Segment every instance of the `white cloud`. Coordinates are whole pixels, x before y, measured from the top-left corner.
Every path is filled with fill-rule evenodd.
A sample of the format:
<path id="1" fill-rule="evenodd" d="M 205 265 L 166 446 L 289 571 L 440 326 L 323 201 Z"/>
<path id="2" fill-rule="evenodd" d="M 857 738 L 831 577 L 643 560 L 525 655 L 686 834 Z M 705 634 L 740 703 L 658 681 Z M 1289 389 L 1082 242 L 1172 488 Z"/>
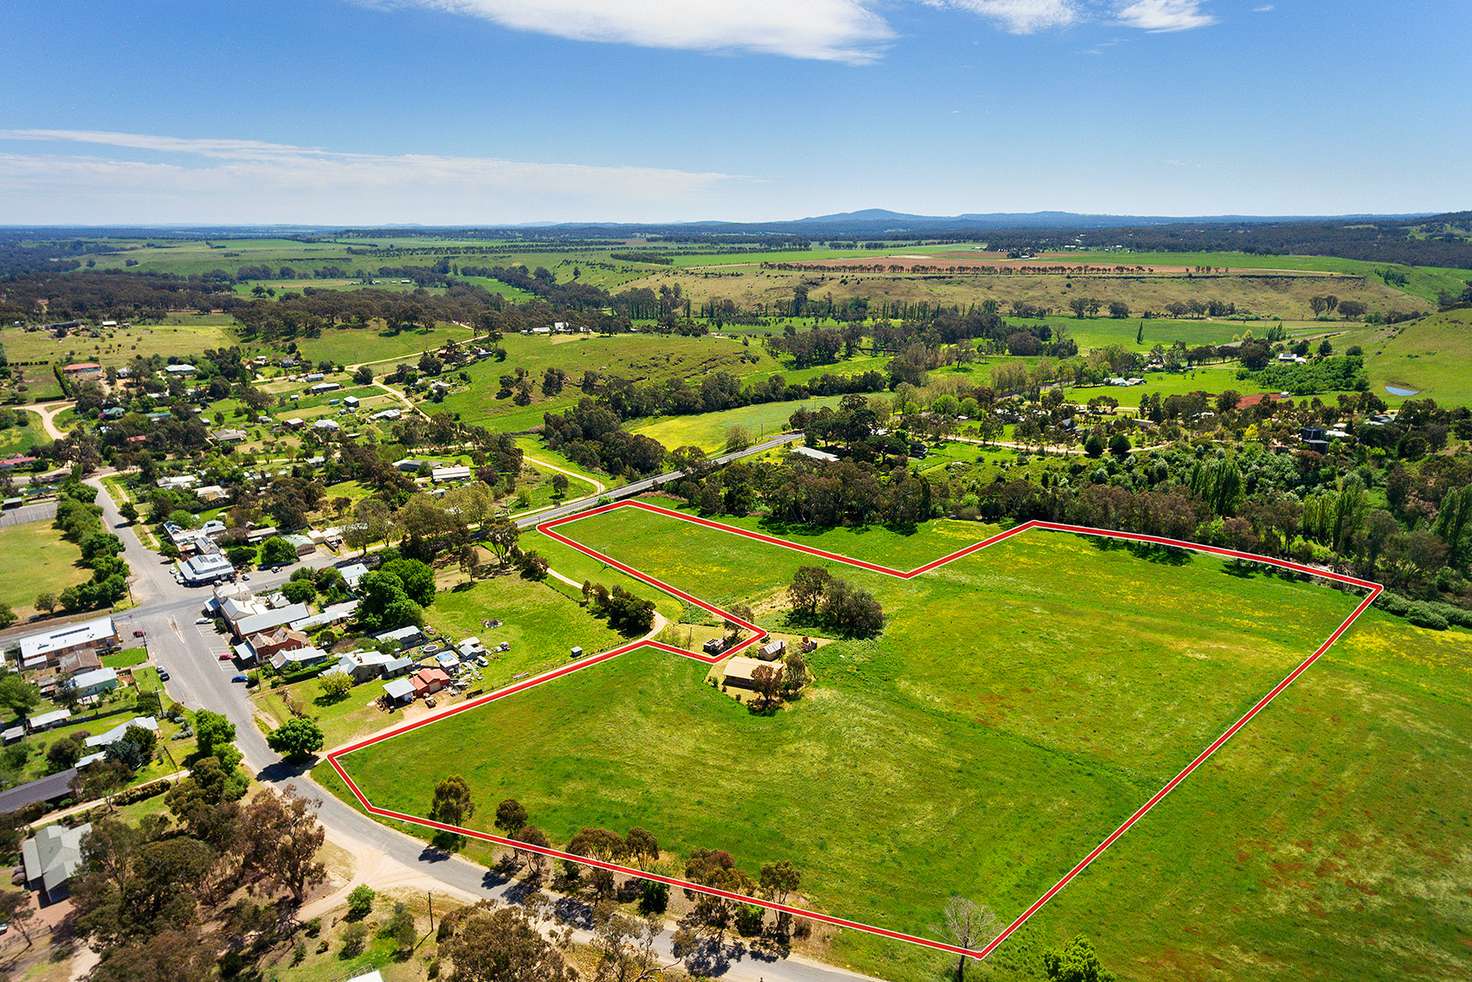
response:
<path id="1" fill-rule="evenodd" d="M 1201 0 L 1133 0 L 1122 5 L 1117 12 L 1118 19 L 1125 25 L 1153 32 L 1174 32 L 1209 26 L 1216 23 L 1216 18 L 1203 10 Z"/>
<path id="2" fill-rule="evenodd" d="M 661 168 L 530 162 L 471 156 L 353 153 L 237 139 L 186 139 L 145 134 L 63 130 L 0 130 L 0 142 L 56 144 L 39 153 L 0 152 L 0 212 L 11 223 L 285 222 L 311 224 L 411 222 L 441 224 L 576 220 L 597 217 L 666 220 L 688 217 L 716 209 L 724 193 L 756 182 L 732 175 Z M 128 154 L 67 153 L 64 146 L 112 147 Z"/>
<path id="3" fill-rule="evenodd" d="M 1075 0 L 922 0 L 929 6 L 952 8 L 971 12 L 995 20 L 1010 33 L 1027 34 L 1046 29 L 1068 26 L 1080 19 L 1080 12 Z"/>
<path id="4" fill-rule="evenodd" d="M 414 6 L 482 18 L 510 28 L 584 41 L 626 43 L 649 47 L 707 51 L 742 50 L 800 58 L 857 63 L 872 61 L 895 35 L 886 21 L 871 8 L 873 0 L 606 0 L 366 0 L 373 6 Z"/>

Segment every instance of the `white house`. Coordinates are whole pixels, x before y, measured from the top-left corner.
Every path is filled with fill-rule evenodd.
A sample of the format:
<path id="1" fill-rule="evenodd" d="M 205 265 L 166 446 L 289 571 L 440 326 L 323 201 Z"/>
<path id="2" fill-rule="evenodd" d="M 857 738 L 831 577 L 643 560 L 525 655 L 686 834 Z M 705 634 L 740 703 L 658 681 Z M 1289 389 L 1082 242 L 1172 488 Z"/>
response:
<path id="1" fill-rule="evenodd" d="M 101 668 L 83 672 L 73 677 L 66 683 L 67 687 L 73 689 L 80 697 L 84 698 L 105 693 L 117 688 L 119 682 L 116 671 L 111 668 Z"/>

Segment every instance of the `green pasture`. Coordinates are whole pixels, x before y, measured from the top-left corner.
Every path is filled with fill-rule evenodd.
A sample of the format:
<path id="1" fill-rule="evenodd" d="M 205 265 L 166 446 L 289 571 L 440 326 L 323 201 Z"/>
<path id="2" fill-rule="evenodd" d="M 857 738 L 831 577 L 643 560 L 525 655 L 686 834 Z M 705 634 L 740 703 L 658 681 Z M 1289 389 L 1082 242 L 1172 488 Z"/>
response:
<path id="1" fill-rule="evenodd" d="M 750 436 L 752 443 L 760 443 L 764 438 L 789 430 L 788 420 L 793 413 L 802 408 L 815 410 L 824 406 L 836 406 L 841 396 L 828 396 L 792 401 L 749 405 L 719 412 L 663 417 L 637 423 L 631 428 L 633 432 L 653 438 L 671 450 L 686 446 L 694 446 L 708 453 L 719 452 L 726 450 L 727 438 L 733 428 L 740 427 Z"/>
<path id="2" fill-rule="evenodd" d="M 1377 338 L 1364 343 L 1366 371 L 1375 394 L 1388 402 L 1397 403 L 1406 397 L 1392 394 L 1386 388 L 1387 384 L 1417 390 L 1416 398 L 1431 398 L 1445 406 L 1472 406 L 1472 309 L 1448 311 L 1388 328 Z"/>
<path id="3" fill-rule="evenodd" d="M 745 869 L 788 858 L 804 871 L 804 904 L 887 927 L 935 936 L 947 894 L 960 891 L 1009 917 L 1026 905 L 1332 631 L 1356 599 L 1318 584 L 1234 573 L 1215 559 L 1146 558 L 1055 533 L 1030 533 L 909 582 L 843 568 L 838 574 L 875 592 L 891 618 L 879 640 L 827 644 L 811 657 L 815 682 L 807 697 L 772 717 L 759 717 L 704 685 L 705 666 L 646 649 L 351 756 L 346 763 L 377 804 L 423 813 L 436 780 L 453 772 L 469 779 L 486 816 L 501 797 L 516 796 L 557 843 L 585 825 L 647 826 L 676 857 L 700 847 L 728 849 Z M 1437 945 L 1397 945 L 1390 939 L 1334 965 L 1418 975 L 1444 974 L 1469 958 L 1455 940 L 1472 919 L 1452 884 L 1467 882 L 1472 858 L 1458 846 L 1469 822 L 1472 638 L 1461 632 L 1433 635 L 1372 615 L 1372 631 L 1350 633 L 1348 668 L 1338 686 L 1353 720 L 1272 707 L 1206 770 L 1130 834 L 1136 856 L 1150 839 L 1161 846 L 1130 863 L 1108 854 L 1066 893 L 1073 905 L 1048 908 L 1011 947 L 1022 953 L 1084 931 L 1096 940 L 1107 963 L 1135 975 L 1176 956 L 1230 975 L 1256 974 L 1264 947 L 1284 972 L 1314 974 L 1340 939 L 1400 920 Z M 783 627 L 781 593 L 801 555 L 627 509 L 564 527 L 579 539 L 718 603 L 749 601 L 766 627 Z M 1373 881 L 1387 902 L 1365 905 L 1351 864 L 1273 872 L 1277 859 L 1298 850 L 1331 852 L 1332 843 L 1304 842 L 1273 811 L 1283 801 L 1321 827 L 1338 827 L 1339 845 L 1369 859 L 1374 841 L 1395 835 L 1403 872 L 1377 862 Z M 801 537 L 803 541 L 900 566 L 912 566 L 987 533 L 985 527 L 942 521 L 911 535 L 851 529 Z M 854 967 L 898 978 L 930 978 L 944 963 L 920 950 L 847 931 L 834 938 L 833 957 Z M 1427 800 L 1415 842 L 1400 839 L 1396 812 L 1321 806 L 1325 797 L 1359 803 Z M 1332 736 L 1337 756 L 1326 759 L 1318 735 L 1335 727 L 1376 734 L 1369 745 Z M 1303 891 L 1333 901 L 1337 917 L 1326 920 L 1289 900 Z M 1292 692 L 1333 713 L 1314 685 L 1318 666 Z M 1447 864 L 1434 897 L 1420 889 L 1433 856 Z M 1210 857 L 1211 882 L 1178 852 Z M 1210 945 L 1190 930 L 1211 909 Z M 1374 691 L 1381 680 L 1394 683 L 1394 698 Z M 1163 869 L 1175 891 L 1153 889 Z M 1177 891 L 1202 898 L 1177 904 Z"/>
<path id="4" fill-rule="evenodd" d="M 238 341 L 228 324 L 163 324 L 137 324 L 130 327 L 96 328 L 96 336 L 87 330 L 73 332 L 60 339 L 54 338 L 49 332 L 12 327 L 0 328 L 0 341 L 10 362 L 45 362 L 52 364 L 95 361 L 106 367 L 119 367 L 129 364 L 137 357 L 174 356 L 185 358 L 199 354 L 207 349 L 229 347 Z"/>
<path id="5" fill-rule="evenodd" d="M 509 335 L 500 343 L 507 351 L 506 361 L 484 360 L 466 368 L 472 383 L 447 395 L 441 404 L 427 406 L 430 411 L 458 414 L 464 421 L 482 424 L 502 432 L 523 432 L 541 424 L 544 413 L 563 410 L 584 396 L 577 386 L 585 371 L 643 381 L 661 381 L 672 378 L 697 379 L 714 371 L 726 371 L 742 376 L 778 364 L 767 352 L 726 339 L 631 334 L 627 335 L 561 335 L 552 337 Z M 516 406 L 511 398 L 496 399 L 500 376 L 515 373 L 518 368 L 526 369 L 533 384 L 533 400 L 529 406 Z M 540 385 L 547 368 L 558 367 L 568 374 L 564 390 L 554 397 L 543 396 Z"/>

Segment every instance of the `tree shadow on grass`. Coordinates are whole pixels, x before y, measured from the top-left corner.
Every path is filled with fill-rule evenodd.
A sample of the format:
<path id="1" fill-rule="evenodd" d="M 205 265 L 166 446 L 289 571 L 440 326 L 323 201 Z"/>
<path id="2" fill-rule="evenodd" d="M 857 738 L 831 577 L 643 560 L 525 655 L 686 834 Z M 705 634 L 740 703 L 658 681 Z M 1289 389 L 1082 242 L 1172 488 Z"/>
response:
<path id="1" fill-rule="evenodd" d="M 855 535 L 864 535 L 880 530 L 903 536 L 911 536 L 918 533 L 919 525 L 894 526 L 875 523 L 853 526 L 848 525 L 828 526 L 806 523 L 792 522 L 770 517 L 763 517 L 757 524 L 758 529 L 766 534 L 783 537 L 806 536 L 818 536 L 838 528 L 842 528 Z"/>
<path id="2" fill-rule="evenodd" d="M 1182 566 L 1190 563 L 1192 554 L 1190 550 L 1161 544 L 1131 541 L 1100 536 L 1089 536 L 1092 544 L 1096 550 L 1103 552 L 1125 550 L 1135 557 L 1154 563 L 1171 566 Z"/>

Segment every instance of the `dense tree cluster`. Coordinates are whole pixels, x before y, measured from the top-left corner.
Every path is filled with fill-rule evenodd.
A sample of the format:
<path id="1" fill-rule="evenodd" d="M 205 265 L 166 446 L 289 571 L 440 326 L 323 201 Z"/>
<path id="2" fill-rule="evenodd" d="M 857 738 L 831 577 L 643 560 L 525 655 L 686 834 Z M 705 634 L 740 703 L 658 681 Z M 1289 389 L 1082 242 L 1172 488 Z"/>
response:
<path id="1" fill-rule="evenodd" d="M 583 595 L 590 611 L 595 615 L 608 621 L 610 627 L 627 636 L 644 635 L 652 629 L 655 616 L 655 606 L 652 601 L 639 597 L 618 585 L 608 588 L 600 584 L 585 582 L 582 588 Z"/>
<path id="2" fill-rule="evenodd" d="M 615 412 L 589 398 L 582 398 L 576 406 L 560 414 L 547 414 L 544 418 L 543 436 L 549 447 L 560 452 L 581 465 L 614 474 L 645 476 L 659 472 L 663 464 L 666 452 L 663 446 L 651 438 L 626 432 L 621 427 L 621 420 Z"/>
<path id="3" fill-rule="evenodd" d="M 311 804 L 291 793 L 263 789 L 245 802 L 246 779 L 239 769 L 233 726 L 219 715 L 201 711 L 196 717 L 196 750 L 188 759 L 189 772 L 166 792 L 167 815 L 146 817 L 135 827 L 111 816 L 93 820 L 91 833 L 83 840 L 83 863 L 70 884 L 75 907 L 73 927 L 102 956 L 92 979 L 207 978 L 216 960 L 246 934 L 259 934 L 264 942 L 287 936 L 295 929 L 291 915 L 312 887 L 325 880 L 326 870 L 317 857 L 325 835 Z"/>
<path id="4" fill-rule="evenodd" d="M 62 486 L 54 524 L 65 539 L 76 544 L 81 552 L 81 563 L 92 570 L 89 581 L 64 588 L 58 598 L 59 606 L 68 611 L 93 610 L 113 605 L 126 595 L 129 566 L 122 556 L 123 544 L 119 538 L 105 529 L 101 520 L 101 508 L 93 503 L 97 493 L 94 488 L 73 480 Z"/>
<path id="5" fill-rule="evenodd" d="M 874 637 L 882 631 L 884 620 L 882 608 L 873 595 L 832 574 L 822 567 L 803 566 L 797 570 L 788 589 L 790 621 L 804 625 L 815 625 L 841 637 Z"/>
<path id="6" fill-rule="evenodd" d="M 611 375 L 583 379 L 582 390 L 595 393 L 597 403 L 615 413 L 620 420 L 714 412 L 750 405 L 799 400 L 817 396 L 880 392 L 886 388 L 887 380 L 883 374 L 872 371 L 851 375 L 826 374 L 805 383 L 789 384 L 781 374 L 770 375 L 745 387 L 735 375 L 717 371 L 704 376 L 697 381 L 679 378 L 658 382 L 634 383 Z"/>

